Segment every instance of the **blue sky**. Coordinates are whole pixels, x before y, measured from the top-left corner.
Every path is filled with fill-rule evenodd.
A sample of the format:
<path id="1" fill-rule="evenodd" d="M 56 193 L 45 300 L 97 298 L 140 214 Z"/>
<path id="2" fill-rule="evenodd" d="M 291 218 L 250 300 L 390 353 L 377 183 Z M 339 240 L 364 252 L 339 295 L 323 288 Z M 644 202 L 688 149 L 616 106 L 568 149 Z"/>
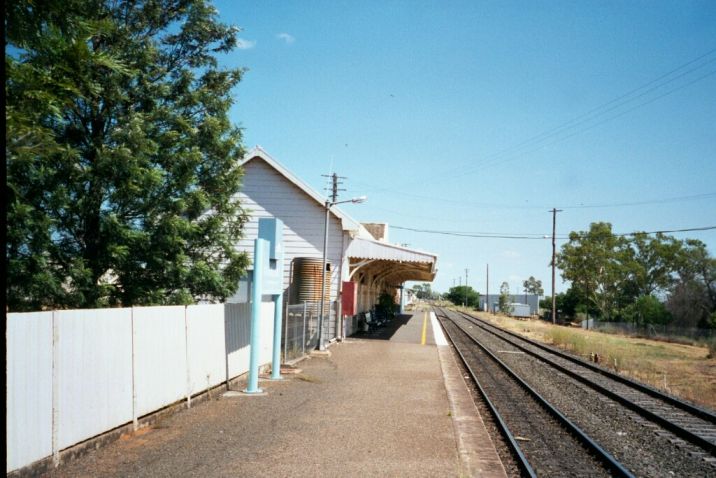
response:
<path id="1" fill-rule="evenodd" d="M 587 229 L 592 221 L 611 221 L 615 232 L 647 231 L 716 225 L 716 1 L 421 2 L 415 1 L 335 2 L 216 2 L 223 21 L 240 27 L 241 48 L 222 58 L 223 65 L 248 68 L 236 94 L 232 120 L 243 128 L 246 147 L 260 145 L 271 155 L 318 190 L 324 186 L 321 175 L 333 170 L 346 177 L 342 199 L 367 194 L 368 202 L 343 208 L 361 222 L 389 222 L 391 241 L 439 254 L 439 271 L 433 287 L 444 292 L 469 270 L 469 284 L 485 292 L 485 265 L 489 262 L 491 292 L 506 280 L 513 291 L 521 292 L 521 281 L 532 275 L 542 280 L 549 294 L 551 241 L 459 237 L 398 230 L 395 226 L 429 230 L 551 235 L 551 207 L 558 207 L 557 235 Z M 674 234 L 704 240 L 713 254 L 716 250 L 716 230 Z M 558 277 L 557 291 L 567 288 Z"/>

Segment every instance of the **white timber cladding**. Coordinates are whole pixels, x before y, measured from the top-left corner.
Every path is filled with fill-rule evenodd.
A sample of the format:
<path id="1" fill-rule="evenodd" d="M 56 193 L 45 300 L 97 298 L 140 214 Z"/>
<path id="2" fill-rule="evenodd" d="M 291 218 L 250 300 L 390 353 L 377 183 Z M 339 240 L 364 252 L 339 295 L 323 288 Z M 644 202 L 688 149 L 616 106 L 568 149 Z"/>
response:
<path id="1" fill-rule="evenodd" d="M 251 260 L 253 255 L 253 244 L 258 235 L 258 218 L 277 218 L 284 222 L 283 236 L 284 244 L 284 290 L 289 286 L 292 260 L 299 257 L 323 258 L 325 208 L 275 169 L 259 158 L 255 158 L 244 164 L 243 188 L 237 197 L 250 217 L 244 229 L 244 237 L 237 245 L 237 249 L 248 252 Z M 338 291 L 340 276 L 344 233 L 341 220 L 330 213 L 327 252 L 327 259 L 333 266 L 331 277 L 331 300 L 336 300 Z M 288 294 L 284 294 L 284 300 L 289 301 Z"/>

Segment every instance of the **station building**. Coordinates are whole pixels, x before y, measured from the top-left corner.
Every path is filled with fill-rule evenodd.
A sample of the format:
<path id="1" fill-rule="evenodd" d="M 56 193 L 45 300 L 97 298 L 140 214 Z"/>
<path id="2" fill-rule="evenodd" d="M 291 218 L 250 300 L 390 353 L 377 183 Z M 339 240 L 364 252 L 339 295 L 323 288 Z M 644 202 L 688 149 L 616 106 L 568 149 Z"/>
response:
<path id="1" fill-rule="evenodd" d="M 258 219 L 263 218 L 277 218 L 283 222 L 284 265 L 284 304 L 297 304 L 303 301 L 320 301 L 323 251 L 326 217 L 326 199 L 278 162 L 259 146 L 248 152 L 241 162 L 244 171 L 243 186 L 238 198 L 250 218 L 244 228 L 245 234 L 236 248 L 246 251 L 252 260 L 253 241 L 258 237 Z M 383 223 L 362 224 L 349 216 L 336 206 L 331 206 L 328 219 L 326 286 L 326 299 L 336 303 L 338 316 L 352 318 L 373 308 L 382 293 L 390 293 L 400 300 L 402 286 L 405 281 L 432 281 L 436 273 L 437 255 L 388 243 L 388 225 Z M 331 335 L 338 336 L 353 334 L 356 321 L 348 320 L 342 331 L 337 328 Z M 246 286 L 241 287 L 228 302 L 241 302 L 247 300 Z"/>

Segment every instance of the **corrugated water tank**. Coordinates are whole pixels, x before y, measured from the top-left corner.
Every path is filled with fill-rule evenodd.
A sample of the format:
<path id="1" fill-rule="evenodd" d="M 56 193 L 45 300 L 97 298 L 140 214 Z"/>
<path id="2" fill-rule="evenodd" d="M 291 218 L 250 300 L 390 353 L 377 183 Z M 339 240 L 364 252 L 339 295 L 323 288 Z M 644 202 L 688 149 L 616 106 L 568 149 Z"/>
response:
<path id="1" fill-rule="evenodd" d="M 316 302 L 320 302 L 321 296 L 321 290 L 322 268 L 323 262 L 321 258 L 301 257 L 293 258 L 291 285 L 292 289 L 291 294 L 291 303 Z M 330 262 L 326 262 L 325 293 L 326 300 L 329 300 L 331 292 L 331 276 L 332 266 Z"/>

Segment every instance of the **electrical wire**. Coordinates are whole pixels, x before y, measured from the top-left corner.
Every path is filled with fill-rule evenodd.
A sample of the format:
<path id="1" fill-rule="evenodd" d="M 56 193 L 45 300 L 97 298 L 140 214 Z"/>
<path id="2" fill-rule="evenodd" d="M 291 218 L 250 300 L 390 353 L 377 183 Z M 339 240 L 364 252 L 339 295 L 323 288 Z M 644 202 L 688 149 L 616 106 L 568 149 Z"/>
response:
<path id="1" fill-rule="evenodd" d="M 536 234 L 530 233 L 518 234 L 478 232 L 444 231 L 413 228 L 391 225 L 391 229 L 396 229 L 422 233 L 427 233 L 462 237 L 481 238 L 506 239 L 543 240 L 552 238 L 552 236 L 547 234 Z M 638 231 L 626 233 L 614 233 L 615 236 L 632 236 L 640 234 L 659 234 L 700 231 L 712 230 L 716 229 L 716 226 L 704 226 L 700 227 L 677 229 L 668 229 L 652 231 Z M 555 239 L 566 240 L 569 236 L 555 236 Z"/>
<path id="2" fill-rule="evenodd" d="M 558 205 L 557 207 L 561 209 L 613 208 L 620 207 L 630 207 L 657 204 L 664 204 L 716 198 L 716 192 L 709 192 L 692 195 L 650 199 L 639 201 L 611 203 L 566 205 Z M 434 196 L 427 196 L 399 191 L 367 185 L 363 189 L 370 191 L 383 192 L 395 194 L 415 199 L 422 199 L 440 202 L 476 207 L 500 209 L 522 209 L 526 210 L 539 209 L 544 209 L 553 207 L 548 205 L 522 206 L 518 205 L 510 205 L 494 203 L 473 202 L 457 199 L 451 199 Z M 363 184 L 359 181 L 354 181 L 354 183 Z"/>

